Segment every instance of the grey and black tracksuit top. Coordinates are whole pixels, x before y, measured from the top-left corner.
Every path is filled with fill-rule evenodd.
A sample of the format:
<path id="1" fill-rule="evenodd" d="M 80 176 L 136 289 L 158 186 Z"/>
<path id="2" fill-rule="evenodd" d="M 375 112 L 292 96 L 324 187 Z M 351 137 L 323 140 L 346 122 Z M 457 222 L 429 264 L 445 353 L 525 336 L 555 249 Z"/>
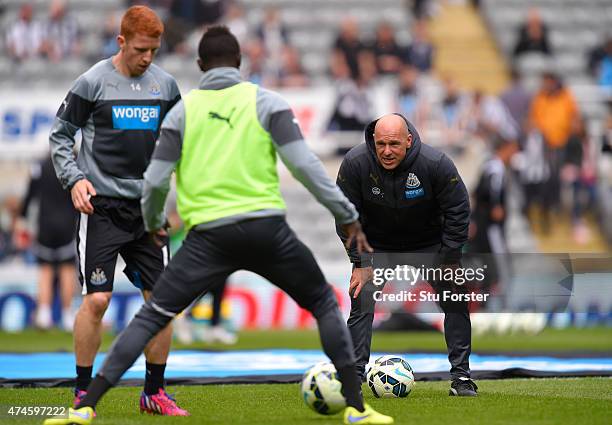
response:
<path id="1" fill-rule="evenodd" d="M 143 174 L 150 161 L 165 114 L 180 100 L 179 88 L 174 78 L 153 63 L 141 76 L 130 78 L 120 74 L 112 63 L 112 57 L 99 62 L 77 78 L 59 109 L 49 138 L 53 163 L 58 177 L 64 189 L 70 189 L 80 179 L 87 178 L 93 185 L 98 195 L 126 199 L 139 199 L 142 193 Z M 82 142 L 76 161 L 73 152 L 76 133 L 80 129 L 82 133 Z"/>

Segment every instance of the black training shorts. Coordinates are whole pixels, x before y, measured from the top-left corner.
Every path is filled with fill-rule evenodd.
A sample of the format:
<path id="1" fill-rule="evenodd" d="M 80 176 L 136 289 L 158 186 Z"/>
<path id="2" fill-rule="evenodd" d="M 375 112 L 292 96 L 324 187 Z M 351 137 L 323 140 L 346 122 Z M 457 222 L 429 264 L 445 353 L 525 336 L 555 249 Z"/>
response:
<path id="1" fill-rule="evenodd" d="M 90 198 L 95 212 L 91 215 L 80 213 L 77 230 L 77 249 L 79 264 L 79 275 L 84 294 L 99 292 L 109 292 L 113 290 L 114 275 L 117 257 L 120 254 L 126 264 L 124 272 L 133 285 L 142 290 L 151 290 L 167 264 L 169 259 L 168 244 L 161 248 L 156 246 L 145 231 L 139 200 L 122 199 L 98 196 Z"/>

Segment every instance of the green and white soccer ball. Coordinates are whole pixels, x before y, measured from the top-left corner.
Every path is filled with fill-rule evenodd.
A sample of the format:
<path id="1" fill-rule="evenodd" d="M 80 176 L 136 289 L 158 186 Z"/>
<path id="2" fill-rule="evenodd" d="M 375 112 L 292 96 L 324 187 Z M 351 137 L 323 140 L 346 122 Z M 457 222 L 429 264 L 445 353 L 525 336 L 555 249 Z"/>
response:
<path id="1" fill-rule="evenodd" d="M 400 398 L 407 397 L 413 389 L 415 384 L 413 370 L 407 361 L 396 355 L 385 355 L 375 360 L 367 374 L 367 382 L 375 397 L 380 398 Z"/>
<path id="2" fill-rule="evenodd" d="M 316 412 L 325 415 L 332 415 L 338 413 L 346 407 L 346 401 L 341 391 L 342 385 L 338 378 L 336 369 L 333 364 L 321 362 L 313 366 L 304 374 L 301 385 L 301 389 L 302 397 L 307 406 Z"/>

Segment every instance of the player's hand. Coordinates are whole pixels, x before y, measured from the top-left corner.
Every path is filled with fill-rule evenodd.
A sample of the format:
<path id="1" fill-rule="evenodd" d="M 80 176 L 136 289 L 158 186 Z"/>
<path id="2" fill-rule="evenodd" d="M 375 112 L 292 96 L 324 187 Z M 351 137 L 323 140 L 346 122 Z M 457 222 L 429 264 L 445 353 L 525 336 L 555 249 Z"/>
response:
<path id="1" fill-rule="evenodd" d="M 373 267 L 366 267 L 364 268 L 354 268 L 352 272 L 350 281 L 349 290 L 349 295 L 353 297 L 353 298 L 357 298 L 365 284 L 371 280 L 373 276 Z"/>
<path id="2" fill-rule="evenodd" d="M 341 227 L 343 231 L 347 237 L 345 244 L 346 249 L 349 249 L 355 240 L 357 250 L 359 254 L 366 252 L 372 253 L 373 251 L 372 247 L 369 244 L 367 240 L 366 236 L 362 229 L 360 222 L 356 220 L 354 222 L 342 225 Z"/>
<path id="3" fill-rule="evenodd" d="M 150 232 L 150 236 L 153 242 L 158 248 L 162 248 L 164 246 L 168 243 L 168 233 L 166 229 L 162 228 L 155 231 Z"/>
<path id="4" fill-rule="evenodd" d="M 90 201 L 91 196 L 96 196 L 96 192 L 92 184 L 86 179 L 81 179 L 75 183 L 71 190 L 71 196 L 74 207 L 78 211 L 89 215 L 93 214 L 94 210 L 93 206 Z"/>

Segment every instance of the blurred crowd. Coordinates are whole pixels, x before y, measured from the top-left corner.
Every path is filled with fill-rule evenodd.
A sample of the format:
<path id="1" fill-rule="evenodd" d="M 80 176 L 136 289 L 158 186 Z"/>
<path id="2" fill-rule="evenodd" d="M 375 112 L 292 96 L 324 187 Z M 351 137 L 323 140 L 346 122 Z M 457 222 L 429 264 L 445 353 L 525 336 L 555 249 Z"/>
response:
<path id="1" fill-rule="evenodd" d="M 338 24 L 338 31 L 329 48 L 328 75 L 336 91 L 336 99 L 328 124 L 329 131 L 361 131 L 375 115 L 372 89 L 382 81 L 390 81 L 396 89 L 393 108 L 410 119 L 424 135 L 435 135 L 435 144 L 460 153 L 474 137 L 487 139 L 493 134 L 518 142 L 522 152 L 516 161 L 519 178 L 525 189 L 525 212 L 534 203 L 541 203 L 543 229 L 549 228 L 548 212 L 557 208 L 562 188 L 569 186 L 574 193 L 573 217 L 578 229 L 582 214 L 594 200 L 596 179 L 596 156 L 600 148 L 609 153 L 612 113 L 605 121 L 604 140 L 593 143 L 586 123 L 571 92 L 563 83 L 563 77 L 551 70 L 542 75 L 539 89 L 533 93 L 524 86 L 516 65 L 524 54 L 553 55 L 548 27 L 536 8 L 530 8 L 522 25 L 516 29 L 517 37 L 511 60 L 513 69 L 509 85 L 501 95 L 493 96 L 478 90 L 464 91 L 451 76 L 433 73 L 435 49 L 428 32 L 428 21 L 432 8 L 429 1 L 416 1 L 412 3 L 414 21 L 408 24 L 411 36 L 408 42 L 398 41 L 398 28 L 385 21 L 380 21 L 370 37 L 348 13 Z M 236 34 L 243 48 L 243 74 L 251 81 L 269 87 L 307 87 L 313 78 L 303 68 L 301 52 L 290 42 L 290 30 L 283 22 L 280 10 L 267 6 L 256 24 L 246 18 L 245 8 L 236 0 L 126 0 L 125 5 L 146 4 L 156 9 L 164 17 L 165 31 L 161 56 L 170 54 L 187 59 L 193 56 L 202 28 L 213 23 L 224 23 Z M 51 0 L 46 14 L 36 20 L 32 4 L 26 2 L 21 6 L 18 19 L 6 29 L 5 46 L 8 56 L 18 63 L 36 57 L 56 61 L 81 54 L 80 41 L 81 28 L 64 0 Z M 585 53 L 585 67 L 602 87 L 612 90 L 612 35 Z M 116 53 L 119 10 L 107 15 L 101 38 L 99 59 Z M 0 239 L 0 257 L 10 251 L 6 236 Z M 4 218 L 2 228 L 6 229 L 11 220 Z M 10 204 L 3 214 L 11 211 Z"/>
<path id="2" fill-rule="evenodd" d="M 517 40 L 513 50 L 513 59 L 517 59 L 524 55 L 531 54 L 540 54 L 546 57 L 552 57 L 556 53 L 553 48 L 550 39 L 550 31 L 548 26 L 543 19 L 538 8 L 533 7 L 528 10 L 525 22 L 517 29 Z M 585 62 L 585 66 L 598 84 L 607 90 L 612 90 L 612 32 L 604 36 L 600 43 L 594 46 L 586 53 Z"/>
<path id="3" fill-rule="evenodd" d="M 328 75 L 336 91 L 336 99 L 328 124 L 328 130 L 360 131 L 375 115 L 372 88 L 382 81 L 391 81 L 396 90 L 393 108 L 407 117 L 425 134 L 435 134 L 436 143 L 453 151 L 461 151 L 474 136 L 481 137 L 494 133 L 519 143 L 523 151 L 521 178 L 526 188 L 526 206 L 537 200 L 548 210 L 558 204 L 560 184 L 569 183 L 577 192 L 586 191 L 590 196 L 576 195 L 576 199 L 593 199 L 594 156 L 600 145 L 609 150 L 609 130 L 612 118 L 608 115 L 603 142 L 592 146 L 586 124 L 572 94 L 563 82 L 563 77 L 552 70 L 543 74 L 540 89 L 533 93 L 524 87 L 516 65 L 524 54 L 554 55 L 548 28 L 537 8 L 529 8 L 523 24 L 519 26 L 511 60 L 514 71 L 509 85 L 500 96 L 492 96 L 478 90 L 471 92 L 463 90 L 451 76 L 433 73 L 435 49 L 428 32 L 428 20 L 432 10 L 431 2 L 424 0 L 410 3 L 414 20 L 406 25 L 410 31 L 409 41 L 397 40 L 398 28 L 385 21 L 380 21 L 370 36 L 349 13 L 338 24 L 338 31 L 329 48 Z M 126 0 L 124 5 L 146 4 L 156 9 L 165 20 L 165 32 L 161 56 L 170 54 L 187 59 L 193 57 L 202 28 L 213 23 L 224 23 L 236 34 L 243 48 L 243 74 L 251 81 L 269 87 L 307 87 L 313 80 L 302 64 L 302 52 L 291 44 L 290 29 L 283 23 L 281 11 L 273 7 L 265 8 L 259 21 L 248 20 L 243 6 L 236 0 Z M 55 62 L 82 53 L 80 42 L 82 29 L 64 0 L 50 0 L 46 14 L 36 13 L 28 1 L 21 6 L 18 18 L 6 28 L 4 43 L 7 55 L 19 63 L 35 57 Z M 602 87 L 612 91 L 612 34 L 585 54 L 585 68 Z M 99 59 L 113 55 L 117 49 L 116 39 L 121 11 L 113 11 L 106 18 L 100 41 Z M 573 207 L 576 219 L 587 206 Z M 432 96 L 431 87 L 437 88 L 437 96 Z"/>
<path id="4" fill-rule="evenodd" d="M 415 124 L 426 141 L 458 155 L 477 138 L 489 145 L 499 138 L 516 142 L 520 150 L 512 159 L 512 173 L 521 190 L 523 212 L 542 233 L 548 234 L 554 226 L 554 220 L 566 213 L 570 215 L 574 242 L 585 245 L 592 239 L 584 218 L 596 210 L 598 189 L 598 163 L 603 156 L 609 155 L 612 136 L 612 35 L 586 53 L 584 63 L 603 93 L 608 95 L 607 113 L 601 138 L 593 138 L 589 132 L 589 122 L 560 73 L 552 66 L 536 75 L 539 82 L 535 89 L 529 88 L 519 70 L 520 58 L 525 54 L 554 55 L 549 38 L 549 31 L 538 10 L 532 7 L 527 12 L 524 23 L 517 28 L 516 44 L 510 59 L 511 73 L 508 85 L 499 95 L 492 95 L 480 90 L 464 90 L 451 76 L 435 74 L 432 70 L 433 47 L 427 31 L 427 17 L 415 21 L 412 26 L 412 44 L 403 47 L 394 39 L 394 29 L 384 22 L 377 27 L 375 39 L 369 43 L 360 36 L 356 22 L 348 17 L 341 23 L 338 37 L 333 47 L 330 68 L 339 94 L 329 129 L 360 131 L 373 117 L 373 101 L 368 95 L 368 87 L 372 81 L 391 76 L 396 80 L 395 109 Z"/>
<path id="5" fill-rule="evenodd" d="M 309 85 L 311 78 L 302 63 L 302 52 L 290 42 L 290 29 L 284 24 L 279 10 L 271 6 L 264 9 L 260 20 L 247 19 L 245 7 L 237 0 L 125 0 L 125 7 L 137 4 L 146 4 L 156 9 L 165 22 L 165 33 L 160 56 L 169 54 L 187 58 L 194 58 L 198 39 L 204 27 L 214 23 L 225 23 L 238 38 L 243 48 L 244 73 L 250 80 L 271 87 L 301 87 Z M 427 20 L 432 12 L 431 0 L 418 0 L 409 2 L 414 21 L 411 25 L 411 40 L 407 44 L 396 40 L 397 28 L 386 22 L 380 22 L 371 37 L 365 37 L 358 24 L 349 14 L 339 25 L 339 31 L 330 49 L 329 76 L 337 80 L 348 80 L 362 88 L 378 76 L 397 75 L 407 83 L 415 72 L 428 73 L 432 68 L 434 50 L 427 33 Z M 19 63 L 34 58 L 40 58 L 55 62 L 71 57 L 89 56 L 85 58 L 92 61 L 110 56 L 117 51 L 116 38 L 121 10 L 111 11 L 105 18 L 95 53 L 84 51 L 81 41 L 86 30 L 80 25 L 76 14 L 71 12 L 65 0 L 51 0 L 45 10 L 34 10 L 32 3 L 24 2 L 19 11 L 18 17 L 4 28 L 4 48 L 8 57 Z M 512 54 L 515 60 L 526 54 L 540 54 L 551 57 L 555 53 L 550 40 L 550 31 L 537 8 L 529 8 L 524 23 L 517 28 L 516 41 Z M 599 84 L 612 91 L 612 32 L 585 54 L 584 65 Z"/>
<path id="6" fill-rule="evenodd" d="M 46 59 L 52 62 L 57 62 L 63 59 L 80 53 L 79 34 L 80 30 L 76 19 L 68 13 L 65 2 L 61 0 L 52 0 L 49 4 L 47 14 L 43 19 L 34 20 L 34 9 L 31 3 L 26 3 L 21 6 L 17 20 L 9 26 L 6 32 L 5 46 L 7 55 L 15 61 L 20 62 L 39 57 Z"/>
<path id="7" fill-rule="evenodd" d="M 173 55 L 180 58 L 194 58 L 198 40 L 205 26 L 218 23 L 226 24 L 240 41 L 243 49 L 245 75 L 254 82 L 276 87 L 295 86 L 301 87 L 309 84 L 309 79 L 302 66 L 300 54 L 289 42 L 287 30 L 281 21 L 278 10 L 274 8 L 266 9 L 262 20 L 256 27 L 250 26 L 245 16 L 245 11 L 239 2 L 228 0 L 163 0 L 137 1 L 125 0 L 125 7 L 137 4 L 145 4 L 155 9 L 163 17 L 165 28 L 163 43 L 158 56 Z M 19 10 L 18 18 L 5 28 L 4 45 L 7 56 L 18 64 L 35 58 L 57 62 L 73 57 L 83 57 L 87 60 L 94 61 L 111 56 L 117 52 L 118 46 L 116 40 L 122 10 L 112 11 L 104 18 L 104 24 L 96 44 L 99 48 L 94 52 L 83 52 L 81 44 L 83 28 L 79 24 L 75 14 L 71 13 L 65 0 L 52 0 L 49 4 L 47 14 L 35 20 L 43 11 L 34 10 L 32 3 L 24 3 Z"/>
<path id="8" fill-rule="evenodd" d="M 582 59 L 585 67 L 608 101 L 603 134 L 598 141 L 589 134 L 589 122 L 585 113 L 580 110 L 572 92 L 565 83 L 563 76 L 555 70 L 555 51 L 550 39 L 550 30 L 538 9 L 532 6 L 527 12 L 524 22 L 517 29 L 516 43 L 512 52 L 511 64 L 514 68 L 510 86 L 500 97 L 517 126 L 521 152 L 516 156 L 514 164 L 518 174 L 518 181 L 522 184 L 524 197 L 523 210 L 533 221 L 538 221 L 539 227 L 544 233 L 550 233 L 556 213 L 566 207 L 571 217 L 574 241 L 579 244 L 589 243 L 590 235 L 584 220 L 586 211 L 595 211 L 598 191 L 598 163 L 602 155 L 609 155 L 612 136 L 612 45 L 612 32 L 605 35 L 598 44 L 585 51 Z M 521 58 L 527 55 L 549 59 L 547 70 L 541 74 L 539 89 L 532 93 L 523 86 L 519 72 Z M 532 214 L 535 204 L 540 215 Z"/>

